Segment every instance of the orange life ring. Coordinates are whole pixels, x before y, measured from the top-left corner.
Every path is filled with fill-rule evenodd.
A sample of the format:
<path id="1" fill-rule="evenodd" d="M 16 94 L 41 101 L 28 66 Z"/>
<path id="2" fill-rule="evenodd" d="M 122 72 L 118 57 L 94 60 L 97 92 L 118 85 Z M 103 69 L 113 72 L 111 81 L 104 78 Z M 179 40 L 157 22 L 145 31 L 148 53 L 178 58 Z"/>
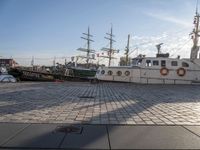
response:
<path id="1" fill-rule="evenodd" d="M 160 70 L 160 74 L 164 76 L 168 74 L 169 73 L 169 69 L 165 68 L 161 68 Z"/>
<path id="2" fill-rule="evenodd" d="M 177 75 L 182 76 L 184 76 L 186 74 L 186 70 L 184 68 L 181 68 L 177 69 Z"/>

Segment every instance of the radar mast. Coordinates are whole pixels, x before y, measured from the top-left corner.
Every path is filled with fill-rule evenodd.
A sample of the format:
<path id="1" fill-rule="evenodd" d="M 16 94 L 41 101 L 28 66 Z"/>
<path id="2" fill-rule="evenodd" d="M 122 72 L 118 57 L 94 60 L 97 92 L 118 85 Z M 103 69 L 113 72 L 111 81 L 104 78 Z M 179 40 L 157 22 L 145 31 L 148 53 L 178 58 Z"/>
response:
<path id="1" fill-rule="evenodd" d="M 196 9 L 196 13 L 194 17 L 194 28 L 191 34 L 191 37 L 193 41 L 193 45 L 191 49 L 190 60 L 193 61 L 196 59 L 197 59 L 198 55 L 199 48 L 198 43 L 200 34 L 199 36 L 199 34 L 200 30 L 199 32 L 199 22 L 200 16 L 198 12 L 198 2 L 197 0 Z"/>

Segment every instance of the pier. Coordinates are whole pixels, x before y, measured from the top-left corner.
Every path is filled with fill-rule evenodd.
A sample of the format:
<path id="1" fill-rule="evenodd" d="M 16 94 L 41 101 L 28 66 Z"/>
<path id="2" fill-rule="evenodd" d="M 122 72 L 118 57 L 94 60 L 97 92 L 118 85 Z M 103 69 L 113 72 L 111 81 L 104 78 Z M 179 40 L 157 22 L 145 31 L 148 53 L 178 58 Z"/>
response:
<path id="1" fill-rule="evenodd" d="M 200 87 L 196 85 L 143 85 L 128 83 L 115 83 L 107 82 L 96 84 L 91 84 L 87 82 L 66 82 L 62 83 L 56 82 L 41 83 L 35 82 L 21 82 L 23 83 L 5 84 L 0 84 L 0 122 L 34 123 L 68 123 L 91 124 L 107 124 L 154 125 L 200 125 Z"/>
<path id="2" fill-rule="evenodd" d="M 0 84 L 0 149 L 48 149 L 72 149 L 76 148 L 89 149 L 147 149 L 151 148 L 156 149 L 199 149 L 200 145 L 200 92 L 199 94 L 200 87 L 196 85 L 144 85 L 128 83 L 120 83 L 104 82 L 96 84 L 91 84 L 87 82 L 22 82 L 11 84 Z M 62 127 L 74 127 L 77 131 L 70 133 L 69 128 L 58 133 L 57 128 Z"/>

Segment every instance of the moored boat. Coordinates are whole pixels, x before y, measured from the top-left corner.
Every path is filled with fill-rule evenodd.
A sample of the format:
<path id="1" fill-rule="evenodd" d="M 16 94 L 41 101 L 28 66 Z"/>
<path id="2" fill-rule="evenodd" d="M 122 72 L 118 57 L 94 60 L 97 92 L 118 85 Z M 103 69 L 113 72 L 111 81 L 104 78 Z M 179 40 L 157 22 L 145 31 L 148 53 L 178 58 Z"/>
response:
<path id="1" fill-rule="evenodd" d="M 75 67 L 74 68 L 70 68 L 66 69 L 66 71 L 65 75 L 68 80 L 85 80 L 89 79 L 93 77 L 95 77 L 96 73 L 96 70 L 92 69 L 81 68 Z"/>
<path id="2" fill-rule="evenodd" d="M 88 48 L 79 48 L 76 50 L 83 52 L 87 53 L 86 54 L 85 56 L 82 55 L 74 57 L 75 61 L 75 66 L 71 66 L 66 68 L 65 75 L 67 80 L 86 80 L 92 77 L 95 77 L 96 72 L 96 68 L 93 68 L 95 67 L 91 65 L 90 60 L 95 60 L 95 50 L 91 49 L 91 42 L 95 42 L 90 38 L 93 37 L 90 33 L 90 28 L 88 27 L 87 33 L 83 33 L 84 36 L 87 36 L 85 37 L 80 37 L 88 42 L 86 43 L 87 47 Z M 79 58 L 80 59 L 86 60 L 86 64 L 83 66 L 85 67 L 81 66 L 82 67 L 77 66 L 77 62 Z"/>
<path id="3" fill-rule="evenodd" d="M 160 52 L 161 47 L 162 43 L 157 46 L 158 52 L 156 57 L 145 57 L 144 55 L 140 55 L 132 59 L 132 62 L 130 66 L 118 66 L 114 67 L 110 66 L 106 67 L 100 67 L 97 72 L 96 77 L 99 80 L 108 81 L 125 82 L 129 82 L 145 84 L 187 84 L 200 83 L 200 59 L 198 56 L 199 48 L 198 44 L 199 36 L 199 22 L 200 16 L 197 10 L 194 19 L 194 23 L 195 27 L 192 33 L 193 47 L 192 45 L 191 51 L 190 58 L 186 59 L 180 59 L 180 57 L 174 58 L 169 58 L 169 53 L 164 54 Z"/>
<path id="4" fill-rule="evenodd" d="M 37 71 L 33 71 L 24 69 L 17 68 L 13 68 L 9 70 L 9 74 L 13 75 L 17 80 L 22 81 L 54 81 L 55 79 L 53 74 L 49 73 L 41 72 Z"/>

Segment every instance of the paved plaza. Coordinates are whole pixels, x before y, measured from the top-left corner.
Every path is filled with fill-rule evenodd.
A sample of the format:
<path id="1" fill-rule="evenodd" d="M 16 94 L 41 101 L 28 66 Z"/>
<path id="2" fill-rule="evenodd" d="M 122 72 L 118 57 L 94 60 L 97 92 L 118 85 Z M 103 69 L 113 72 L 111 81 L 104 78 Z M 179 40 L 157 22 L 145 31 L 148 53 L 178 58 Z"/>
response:
<path id="1" fill-rule="evenodd" d="M 40 83 L 34 82 L 24 82 L 22 83 L 0 84 L 0 122 L 19 123 L 57 123 L 106 124 L 112 124 L 147 125 L 200 125 L 200 85 L 140 85 L 129 83 L 112 83 L 108 82 L 95 84 L 91 84 L 87 82 L 65 82 L 61 83 L 53 82 Z"/>

